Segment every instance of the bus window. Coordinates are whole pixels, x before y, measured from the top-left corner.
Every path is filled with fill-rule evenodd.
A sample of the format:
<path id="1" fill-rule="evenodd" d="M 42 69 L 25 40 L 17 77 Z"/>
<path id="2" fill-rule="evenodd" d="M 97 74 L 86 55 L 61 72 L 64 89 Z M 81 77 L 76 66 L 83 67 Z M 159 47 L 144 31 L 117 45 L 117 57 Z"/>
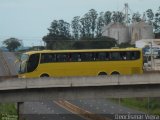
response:
<path id="1" fill-rule="evenodd" d="M 132 52 L 131 53 L 131 60 L 135 60 L 140 58 L 140 52 L 138 51 L 134 51 Z"/>
<path id="2" fill-rule="evenodd" d="M 39 56 L 41 55 L 37 54 L 32 54 L 29 58 L 27 65 L 27 71 L 29 72 L 33 72 L 37 67 L 39 63 Z"/>
<path id="3" fill-rule="evenodd" d="M 120 56 L 122 60 L 127 60 L 127 56 L 126 52 L 120 52 Z"/>
<path id="4" fill-rule="evenodd" d="M 106 53 L 104 52 L 100 53 L 98 53 L 98 60 L 102 61 L 105 60 L 106 60 Z"/>
<path id="5" fill-rule="evenodd" d="M 56 56 L 57 58 L 56 57 L 57 62 L 66 62 L 67 60 L 67 54 L 59 53 L 61 54 L 57 54 Z"/>
<path id="6" fill-rule="evenodd" d="M 111 60 L 122 60 L 121 55 L 120 57 L 120 52 L 111 52 Z"/>
<path id="7" fill-rule="evenodd" d="M 126 52 L 126 58 L 127 60 L 131 60 L 131 52 Z"/>
<path id="8" fill-rule="evenodd" d="M 106 54 L 106 60 L 110 60 L 110 53 L 108 51 Z"/>
<path id="9" fill-rule="evenodd" d="M 74 62 L 80 61 L 80 57 L 79 53 L 71 53 L 71 61 Z"/>
<path id="10" fill-rule="evenodd" d="M 81 53 L 81 60 L 84 61 L 92 61 L 93 59 L 92 53 Z"/>
<path id="11" fill-rule="evenodd" d="M 48 63 L 55 62 L 56 61 L 56 57 L 55 54 L 51 53 L 42 53 L 41 55 L 41 59 L 40 63 Z"/>

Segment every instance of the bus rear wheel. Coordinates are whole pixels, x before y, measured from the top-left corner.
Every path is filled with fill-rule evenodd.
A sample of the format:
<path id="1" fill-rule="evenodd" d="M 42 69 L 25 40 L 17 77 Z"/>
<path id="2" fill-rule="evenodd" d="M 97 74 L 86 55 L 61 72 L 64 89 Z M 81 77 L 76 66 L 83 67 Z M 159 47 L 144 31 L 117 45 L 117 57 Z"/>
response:
<path id="1" fill-rule="evenodd" d="M 49 77 L 49 75 L 47 74 L 43 74 L 39 77 Z"/>
<path id="2" fill-rule="evenodd" d="M 115 71 L 110 74 L 112 75 L 120 75 L 120 73 L 116 71 Z"/>

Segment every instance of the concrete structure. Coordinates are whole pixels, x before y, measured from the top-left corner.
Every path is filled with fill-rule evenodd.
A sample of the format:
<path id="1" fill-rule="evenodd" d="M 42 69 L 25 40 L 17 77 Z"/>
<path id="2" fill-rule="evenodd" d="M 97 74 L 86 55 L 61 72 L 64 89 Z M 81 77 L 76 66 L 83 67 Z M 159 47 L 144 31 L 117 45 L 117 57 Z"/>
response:
<path id="1" fill-rule="evenodd" d="M 96 77 L 73 77 L 61 78 L 29 79 L 6 79 L 8 80 L 1 79 L 0 82 L 0 102 L 15 102 L 36 101 L 56 100 L 61 99 L 67 99 L 71 100 L 76 99 L 89 99 L 110 98 L 132 97 L 159 97 L 160 95 L 160 83 L 159 79 L 160 77 L 159 73 L 152 73 L 150 74 L 137 75 L 129 76 L 118 76 Z"/>
<path id="2" fill-rule="evenodd" d="M 17 75 L 18 71 L 18 63 L 16 64 L 15 65 L 16 57 L 14 54 L 15 53 L 7 52 L 1 52 L 0 50 L 0 76 L 12 76 Z"/>
<path id="3" fill-rule="evenodd" d="M 133 45 L 137 40 L 146 39 L 154 39 L 153 26 L 148 23 L 144 22 L 146 21 L 143 21 L 139 22 L 135 22 L 132 24 L 131 24 L 130 28 L 131 42 Z"/>
<path id="4" fill-rule="evenodd" d="M 129 32 L 128 27 L 123 24 L 119 23 L 110 23 L 109 25 L 105 26 L 102 30 L 102 36 L 107 36 L 113 38 L 117 40 L 117 43 L 120 43 L 118 44 L 122 43 L 131 42 L 128 40 L 130 40 L 129 36 Z"/>

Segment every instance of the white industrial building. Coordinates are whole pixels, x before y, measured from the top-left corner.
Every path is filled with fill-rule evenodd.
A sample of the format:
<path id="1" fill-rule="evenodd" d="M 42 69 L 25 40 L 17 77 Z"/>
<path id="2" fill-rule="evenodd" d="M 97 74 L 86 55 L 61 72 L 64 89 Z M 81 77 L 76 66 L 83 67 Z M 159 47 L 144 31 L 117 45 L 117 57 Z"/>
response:
<path id="1" fill-rule="evenodd" d="M 145 39 L 154 39 L 153 26 L 144 21 L 140 21 L 142 22 L 135 22 L 130 25 L 130 30 L 131 40 L 131 44 L 136 44 L 134 43 L 138 40 Z"/>
<path id="2" fill-rule="evenodd" d="M 145 39 L 154 39 L 154 36 L 153 29 L 152 25 L 151 25 L 144 21 L 140 21 L 142 22 L 135 22 L 130 25 L 127 26 L 127 25 L 120 23 L 111 23 L 106 26 L 103 27 L 102 32 L 102 36 L 106 36 L 116 39 L 118 44 L 123 43 L 127 43 L 136 44 L 134 43 L 138 40 Z"/>
<path id="3" fill-rule="evenodd" d="M 118 42 L 119 44 L 122 43 L 130 42 L 129 34 L 129 30 L 127 26 L 123 24 L 119 23 L 110 23 L 109 25 L 105 26 L 102 30 L 102 36 L 107 36 L 113 38 L 117 40 L 117 44 Z"/>

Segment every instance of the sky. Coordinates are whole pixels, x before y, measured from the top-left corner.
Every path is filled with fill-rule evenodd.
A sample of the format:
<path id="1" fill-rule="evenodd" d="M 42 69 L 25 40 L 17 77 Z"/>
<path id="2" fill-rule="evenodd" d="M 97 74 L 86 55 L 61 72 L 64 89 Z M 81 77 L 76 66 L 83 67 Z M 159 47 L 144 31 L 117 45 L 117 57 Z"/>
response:
<path id="1" fill-rule="evenodd" d="M 47 29 L 50 27 L 52 21 L 62 19 L 70 23 L 74 16 L 82 16 L 86 13 L 91 9 L 95 9 L 97 12 L 114 11 L 122 11 L 125 3 L 128 3 L 129 7 L 130 8 L 132 13 L 138 12 L 142 13 L 148 9 L 150 8 L 155 12 L 157 11 L 160 5 L 160 0 L 0 0 L 0 44 L 1 46 L 2 41 L 11 37 L 17 38 L 23 41 L 24 46 L 43 45 L 42 38 L 43 36 L 47 35 L 48 31 Z"/>

